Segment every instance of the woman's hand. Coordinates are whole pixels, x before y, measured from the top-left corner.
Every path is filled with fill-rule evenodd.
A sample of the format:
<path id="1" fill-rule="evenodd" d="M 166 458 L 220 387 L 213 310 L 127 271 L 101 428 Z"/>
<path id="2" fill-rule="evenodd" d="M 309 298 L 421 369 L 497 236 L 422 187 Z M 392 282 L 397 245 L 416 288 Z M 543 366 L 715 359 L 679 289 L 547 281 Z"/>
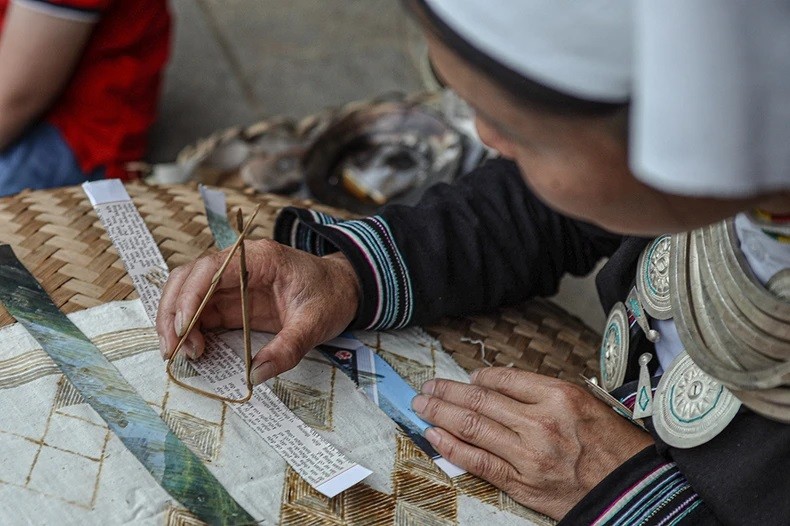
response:
<path id="1" fill-rule="evenodd" d="M 559 520 L 596 485 L 621 464 L 653 442 L 649 434 L 634 426 L 580 387 L 561 380 L 510 368 L 489 368 L 473 372 L 471 385 L 445 380 L 430 380 L 423 385 L 422 394 L 414 398 L 412 406 L 422 418 L 436 426 L 428 430 L 425 436 L 444 458 L 499 487 L 521 504 Z"/>
<path id="2" fill-rule="evenodd" d="M 359 301 L 360 286 L 352 266 L 342 254 L 319 257 L 267 240 L 245 242 L 247 260 L 250 324 L 252 329 L 277 333 L 276 337 L 258 352 L 252 363 L 252 381 L 257 384 L 291 368 L 313 347 L 340 334 L 353 321 Z M 213 277 L 225 259 L 228 250 L 196 260 L 174 270 L 165 285 L 158 311 L 156 326 L 163 358 L 170 358 L 179 340 L 209 288 Z M 240 328 L 242 324 L 238 257 L 234 257 L 221 279 L 215 292 L 182 348 L 189 358 L 198 358 L 204 350 L 204 339 L 199 329 L 226 328 Z"/>

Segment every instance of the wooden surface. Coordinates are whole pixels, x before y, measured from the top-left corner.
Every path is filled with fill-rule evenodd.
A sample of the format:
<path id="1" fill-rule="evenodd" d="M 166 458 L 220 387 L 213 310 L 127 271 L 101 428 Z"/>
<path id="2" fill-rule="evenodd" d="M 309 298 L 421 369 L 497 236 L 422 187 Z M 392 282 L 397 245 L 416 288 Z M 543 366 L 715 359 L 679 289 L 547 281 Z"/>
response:
<path id="1" fill-rule="evenodd" d="M 10 244 L 20 259 L 36 277 L 61 309 L 67 313 L 116 300 L 133 299 L 137 296 L 113 246 L 80 187 L 22 193 L 13 197 L 0 199 L 0 242 Z M 470 370 L 491 364 L 516 367 L 578 382 L 580 373 L 590 376 L 597 373 L 597 355 L 599 335 L 559 307 L 545 300 L 537 299 L 487 315 L 448 320 L 427 329 L 465 369 Z M 214 249 L 200 196 L 195 185 L 159 186 L 131 183 L 127 189 L 156 240 L 163 255 L 171 269 Z M 227 189 L 228 207 L 241 207 L 247 215 L 257 203 L 263 204 L 250 238 L 269 237 L 277 214 L 282 207 L 293 204 L 308 206 L 338 215 L 347 214 L 308 202 L 296 202 L 284 197 L 266 194 L 248 195 Z M 0 305 L 0 327 L 14 321 Z M 468 338 L 482 343 L 469 343 Z"/>

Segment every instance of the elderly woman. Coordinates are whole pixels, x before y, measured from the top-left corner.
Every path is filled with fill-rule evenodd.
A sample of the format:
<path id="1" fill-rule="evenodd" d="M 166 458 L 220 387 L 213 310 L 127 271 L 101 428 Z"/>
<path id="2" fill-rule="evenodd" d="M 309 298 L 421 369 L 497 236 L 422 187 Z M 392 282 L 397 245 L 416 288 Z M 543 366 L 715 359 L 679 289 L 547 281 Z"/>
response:
<path id="1" fill-rule="evenodd" d="M 604 256 L 610 259 L 596 278 L 602 304 L 610 313 L 602 345 L 600 398 L 633 407 L 630 421 L 575 385 L 523 371 L 493 368 L 474 372 L 470 385 L 441 380 L 428 381 L 413 402 L 414 410 L 434 425 L 425 436 L 444 457 L 508 492 L 515 500 L 568 524 L 785 524 L 789 522 L 790 403 L 786 386 L 790 379 L 790 246 L 787 242 L 790 180 L 786 143 L 790 135 L 790 60 L 787 56 L 790 13 L 780 1 L 754 6 L 706 5 L 710 2 L 537 1 L 424 0 L 407 3 L 425 30 L 436 73 L 475 108 L 480 138 L 503 155 L 451 185 L 434 186 L 416 207 L 386 206 L 376 217 L 344 222 L 307 210 L 287 209 L 279 216 L 274 241 L 248 242 L 253 327 L 279 334 L 255 356 L 254 382 L 262 382 L 296 365 L 307 350 L 347 329 L 390 329 L 434 321 L 441 316 L 475 312 L 554 292 L 563 273 L 585 274 Z M 221 253 L 174 270 L 164 291 L 157 322 L 163 357 L 169 357 L 221 262 Z M 199 323 L 202 329 L 240 326 L 237 267 L 230 267 Z M 188 336 L 186 353 L 194 359 L 203 352 L 203 335 L 196 329 Z"/>

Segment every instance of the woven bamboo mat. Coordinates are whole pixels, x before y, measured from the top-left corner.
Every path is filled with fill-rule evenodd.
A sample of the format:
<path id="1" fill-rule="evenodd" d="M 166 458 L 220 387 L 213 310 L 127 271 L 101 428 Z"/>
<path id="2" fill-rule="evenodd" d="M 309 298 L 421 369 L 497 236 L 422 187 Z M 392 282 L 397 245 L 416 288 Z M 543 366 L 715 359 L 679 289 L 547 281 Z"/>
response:
<path id="1" fill-rule="evenodd" d="M 22 193 L 13 197 L 0 199 L 0 242 L 10 244 L 20 259 L 36 277 L 62 310 L 68 313 L 116 300 L 133 299 L 137 296 L 112 244 L 80 187 Z M 592 375 L 597 373 L 597 352 L 599 336 L 561 308 L 545 300 L 534 300 L 519 306 L 506 308 L 488 315 L 448 320 L 427 329 L 465 369 L 470 370 L 487 365 L 509 365 L 578 382 L 578 374 Z M 130 183 L 127 189 L 156 240 L 163 255 L 171 269 L 192 260 L 213 249 L 213 241 L 197 189 L 194 185 L 160 186 Z M 242 207 L 246 215 L 258 203 L 263 204 L 250 238 L 270 237 L 276 215 L 282 207 L 294 204 L 348 217 L 345 213 L 306 201 L 296 201 L 270 194 L 247 195 L 227 189 L 228 207 Z M 0 327 L 14 322 L 6 310 L 0 305 Z M 469 339 L 483 343 L 469 343 Z"/>

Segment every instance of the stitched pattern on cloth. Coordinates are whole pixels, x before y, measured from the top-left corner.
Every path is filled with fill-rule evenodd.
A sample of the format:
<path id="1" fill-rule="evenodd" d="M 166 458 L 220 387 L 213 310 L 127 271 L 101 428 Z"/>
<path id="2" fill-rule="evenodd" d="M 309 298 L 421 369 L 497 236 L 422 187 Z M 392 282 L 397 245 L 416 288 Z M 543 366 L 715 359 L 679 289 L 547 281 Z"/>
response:
<path id="1" fill-rule="evenodd" d="M 491 485 L 469 474 L 451 480 L 434 465 L 432 461 L 400 431 L 397 436 L 397 451 L 392 477 L 393 493 L 388 495 L 363 484 L 356 485 L 330 500 L 313 489 L 291 469 L 287 468 L 283 489 L 280 516 L 280 525 L 325 524 L 349 525 L 354 524 L 377 524 L 399 526 L 423 525 L 428 526 L 455 526 L 461 523 L 459 497 L 467 496 L 520 518 L 513 518 L 513 524 L 533 524 L 539 526 L 550 526 L 555 522 L 522 506 Z"/>

